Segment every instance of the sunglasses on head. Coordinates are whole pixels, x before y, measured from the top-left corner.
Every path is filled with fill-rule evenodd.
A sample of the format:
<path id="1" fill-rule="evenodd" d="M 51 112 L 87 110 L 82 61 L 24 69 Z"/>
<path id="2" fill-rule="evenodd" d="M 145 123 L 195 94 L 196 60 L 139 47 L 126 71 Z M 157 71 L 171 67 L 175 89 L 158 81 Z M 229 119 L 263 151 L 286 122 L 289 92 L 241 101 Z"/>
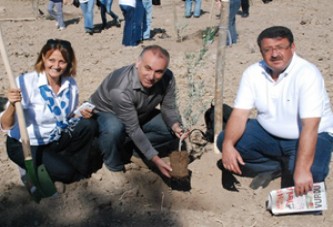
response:
<path id="1" fill-rule="evenodd" d="M 60 45 L 67 49 L 67 48 L 71 48 L 71 43 L 69 41 L 58 39 L 51 39 L 47 40 L 47 45 L 51 45 L 49 46 L 54 47 L 57 45 Z"/>

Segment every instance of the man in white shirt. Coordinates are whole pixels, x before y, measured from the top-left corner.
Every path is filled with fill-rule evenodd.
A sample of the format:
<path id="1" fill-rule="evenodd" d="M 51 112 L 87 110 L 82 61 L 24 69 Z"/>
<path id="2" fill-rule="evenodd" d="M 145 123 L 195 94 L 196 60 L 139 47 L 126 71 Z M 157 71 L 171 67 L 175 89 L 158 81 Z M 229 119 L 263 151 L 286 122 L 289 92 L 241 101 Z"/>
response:
<path id="1" fill-rule="evenodd" d="M 333 146 L 333 115 L 322 75 L 316 66 L 298 56 L 295 52 L 295 46 L 292 33 L 288 28 L 280 26 L 273 26 L 262 31 L 257 40 L 263 60 L 247 68 L 243 74 L 232 114 L 226 126 L 225 132 L 221 132 L 217 140 L 217 145 L 223 154 L 222 161 L 224 169 L 233 173 L 246 176 L 256 176 L 260 174 L 281 171 L 281 164 L 286 164 L 286 168 L 291 177 L 291 184 L 295 186 L 296 195 L 302 195 L 311 190 L 314 182 L 324 181 L 328 173 L 330 159 Z M 247 120 L 253 107 L 258 111 L 256 119 Z"/>

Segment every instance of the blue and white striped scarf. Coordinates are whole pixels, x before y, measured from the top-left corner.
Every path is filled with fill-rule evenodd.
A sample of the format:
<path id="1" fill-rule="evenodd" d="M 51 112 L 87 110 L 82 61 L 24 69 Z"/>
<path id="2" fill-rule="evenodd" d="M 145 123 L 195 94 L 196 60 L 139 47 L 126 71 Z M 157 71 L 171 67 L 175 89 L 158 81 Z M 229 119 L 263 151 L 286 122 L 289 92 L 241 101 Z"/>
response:
<path id="1" fill-rule="evenodd" d="M 80 119 L 81 118 L 70 118 L 68 121 L 67 117 L 70 113 L 70 106 L 69 106 L 71 98 L 71 93 L 69 87 L 66 88 L 61 91 L 58 96 L 56 95 L 48 85 L 44 85 L 39 87 L 41 95 L 48 106 L 50 110 L 54 115 L 57 121 L 56 126 L 52 131 L 50 135 L 50 140 L 51 142 L 59 140 L 62 132 L 71 132 Z"/>

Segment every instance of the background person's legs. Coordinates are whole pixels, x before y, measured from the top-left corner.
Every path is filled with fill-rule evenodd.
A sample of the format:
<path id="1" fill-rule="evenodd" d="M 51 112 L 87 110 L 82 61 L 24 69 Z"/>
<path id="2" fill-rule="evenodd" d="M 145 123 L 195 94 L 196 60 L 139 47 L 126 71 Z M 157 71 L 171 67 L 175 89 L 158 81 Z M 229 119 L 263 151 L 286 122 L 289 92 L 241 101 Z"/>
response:
<path id="1" fill-rule="evenodd" d="M 195 4 L 193 16 L 196 17 L 200 17 L 201 13 L 201 6 L 202 0 L 195 0 Z"/>
<path id="2" fill-rule="evenodd" d="M 185 16 L 186 18 L 190 18 L 192 14 L 192 1 L 194 0 L 185 0 Z"/>

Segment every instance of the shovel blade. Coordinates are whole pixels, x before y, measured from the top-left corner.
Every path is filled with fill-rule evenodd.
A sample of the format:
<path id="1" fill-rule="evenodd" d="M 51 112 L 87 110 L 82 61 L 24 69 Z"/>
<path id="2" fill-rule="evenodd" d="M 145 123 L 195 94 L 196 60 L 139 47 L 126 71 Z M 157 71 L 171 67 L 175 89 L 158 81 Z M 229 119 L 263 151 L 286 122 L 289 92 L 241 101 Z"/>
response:
<path id="1" fill-rule="evenodd" d="M 38 202 L 43 198 L 49 197 L 53 195 L 57 192 L 53 182 L 48 174 L 44 165 L 40 165 L 36 170 L 36 168 L 32 160 L 33 159 L 25 159 L 25 164 L 27 172 L 27 178 L 29 181 L 28 186 L 33 185 L 28 188 L 29 192 L 35 201 Z"/>
<path id="2" fill-rule="evenodd" d="M 55 187 L 54 183 L 51 179 L 44 165 L 40 165 L 37 169 L 37 174 L 40 188 L 44 196 L 45 197 L 49 197 L 55 194 L 57 191 Z"/>

